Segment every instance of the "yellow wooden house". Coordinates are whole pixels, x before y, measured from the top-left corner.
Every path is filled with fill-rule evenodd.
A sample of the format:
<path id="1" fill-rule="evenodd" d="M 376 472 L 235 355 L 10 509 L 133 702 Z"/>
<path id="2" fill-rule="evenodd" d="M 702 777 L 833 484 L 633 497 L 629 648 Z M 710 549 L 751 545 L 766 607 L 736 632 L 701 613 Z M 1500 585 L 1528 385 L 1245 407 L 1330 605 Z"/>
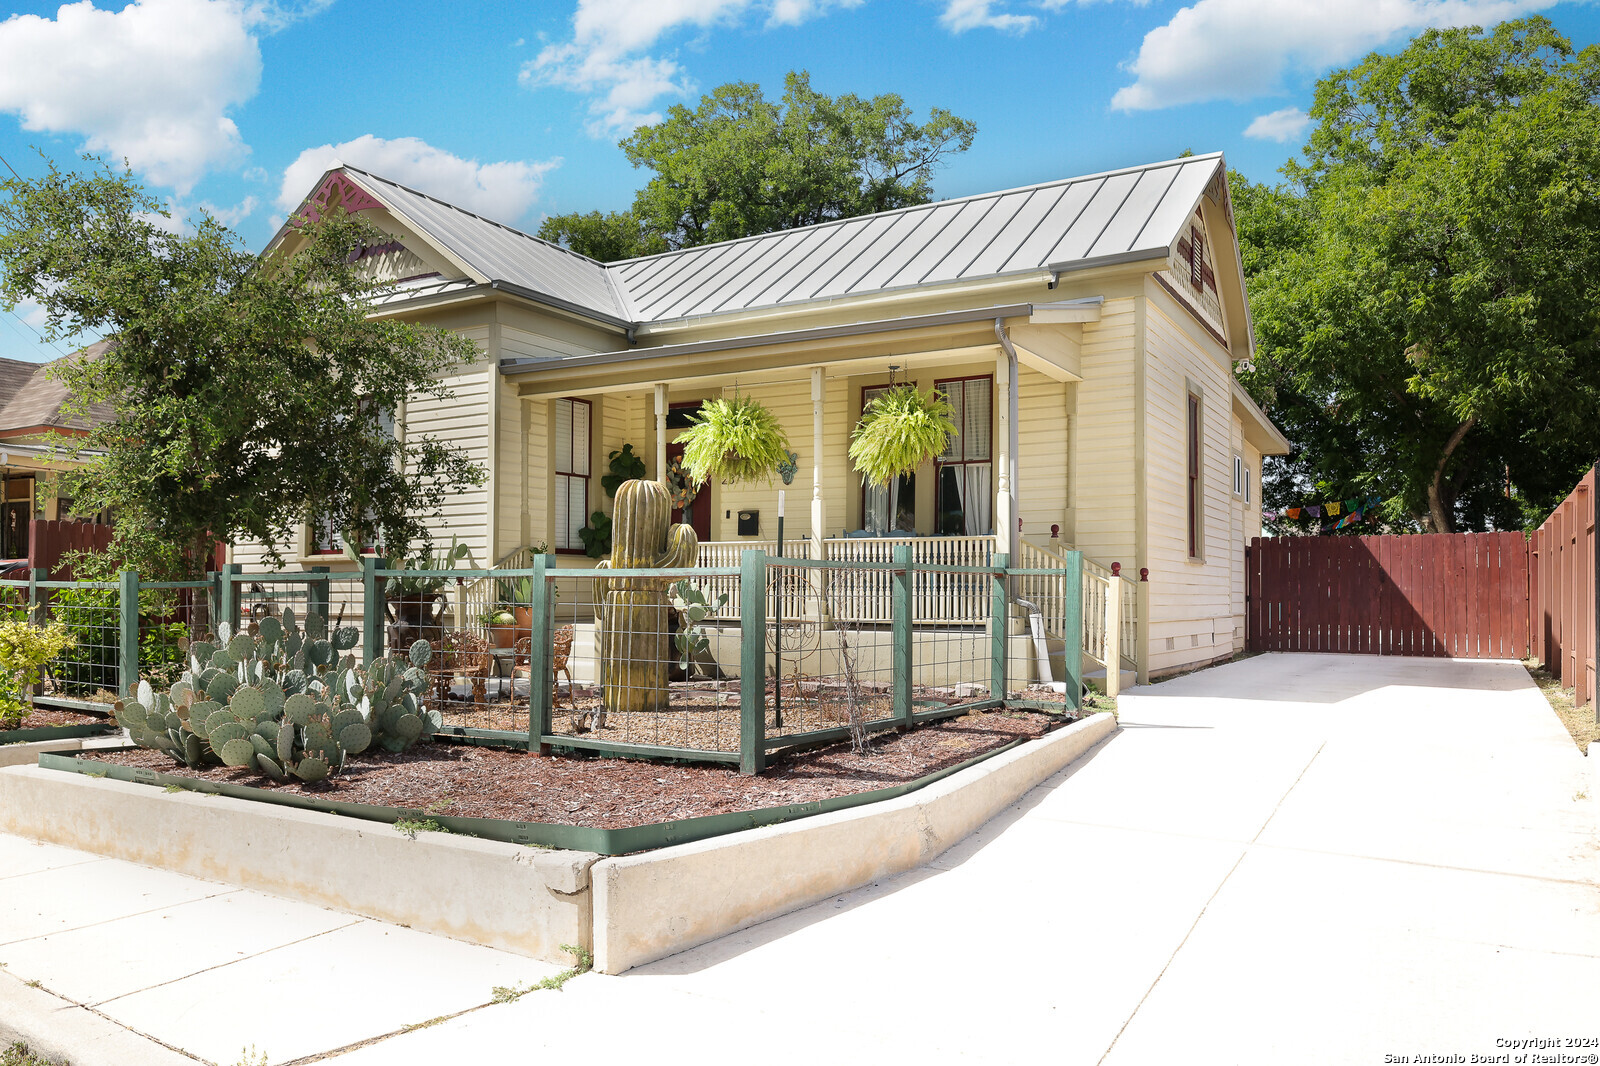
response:
<path id="1" fill-rule="evenodd" d="M 1289 444 L 1234 380 L 1233 365 L 1252 356 L 1252 335 L 1223 158 L 1197 155 L 604 265 L 350 165 L 331 169 L 309 193 L 303 211 L 358 211 L 393 238 L 366 253 L 393 288 L 372 312 L 440 325 L 474 339 L 483 357 L 452 378 L 453 400 L 410 404 L 397 417 L 397 433 L 433 435 L 456 443 L 488 470 L 487 484 L 452 495 L 436 535 L 469 544 L 477 565 L 526 565 L 528 547 L 547 542 L 568 566 L 591 565 L 578 531 L 611 502 L 599 484 L 611 454 L 630 444 L 656 478 L 675 458 L 674 438 L 703 400 L 736 393 L 757 398 L 778 414 L 791 440 L 796 465 L 789 484 L 706 485 L 681 515 L 701 537 L 700 565 L 733 565 L 742 548 L 774 546 L 779 491 L 786 493 L 788 554 L 885 561 L 896 543 L 924 562 L 981 563 L 1004 551 L 1020 566 L 1050 566 L 1064 549 L 1082 549 L 1092 574 L 1090 651 L 1105 658 L 1108 620 L 1123 669 L 1154 676 L 1231 656 L 1245 643 L 1245 543 L 1260 532 L 1259 472 L 1262 455 L 1286 453 Z M 845 455 L 851 431 L 877 389 L 907 381 L 944 390 L 958 410 L 961 431 L 942 456 L 885 491 L 864 487 Z M 338 564 L 340 545 L 308 527 L 297 562 Z M 292 253 L 297 232 L 287 225 L 269 248 Z M 253 568 L 260 553 L 242 544 L 230 557 Z M 859 604 L 869 622 L 888 602 Z"/>

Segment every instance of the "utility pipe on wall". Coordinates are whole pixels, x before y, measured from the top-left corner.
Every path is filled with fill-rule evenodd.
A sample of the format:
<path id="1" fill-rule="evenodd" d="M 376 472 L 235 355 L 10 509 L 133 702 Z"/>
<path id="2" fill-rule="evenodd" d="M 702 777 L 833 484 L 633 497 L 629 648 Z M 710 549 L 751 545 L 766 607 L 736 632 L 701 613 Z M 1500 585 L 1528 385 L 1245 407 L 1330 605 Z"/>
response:
<path id="1" fill-rule="evenodd" d="M 1006 497 L 1005 513 L 997 506 L 996 510 L 997 532 L 1004 538 L 999 542 L 1005 546 L 1014 566 L 1018 564 L 1020 545 L 1019 517 L 1017 513 L 1018 455 L 1019 449 L 1018 406 L 1018 357 L 1002 318 L 995 318 L 995 333 L 1006 355 L 1005 377 L 1006 427 L 1006 443 L 1002 463 L 998 488 Z M 1005 525 L 999 524 L 1003 517 Z"/>

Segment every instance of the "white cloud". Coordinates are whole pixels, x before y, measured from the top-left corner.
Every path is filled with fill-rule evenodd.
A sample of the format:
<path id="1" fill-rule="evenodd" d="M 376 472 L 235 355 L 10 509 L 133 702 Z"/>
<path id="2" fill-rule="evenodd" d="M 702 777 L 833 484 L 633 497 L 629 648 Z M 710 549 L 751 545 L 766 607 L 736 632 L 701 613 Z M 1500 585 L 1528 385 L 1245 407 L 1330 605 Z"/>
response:
<path id="1" fill-rule="evenodd" d="M 221 207 L 206 201 L 200 202 L 199 207 L 219 222 L 231 229 L 236 228 L 246 219 L 254 213 L 260 202 L 254 195 L 248 195 L 240 202 L 230 207 Z"/>
<path id="2" fill-rule="evenodd" d="M 1277 91 L 1284 73 L 1292 69 L 1315 73 L 1351 61 L 1401 35 L 1432 27 L 1487 25 L 1552 5 L 1557 0 L 1340 0 L 1198 0 L 1146 35 L 1136 58 L 1128 66 L 1137 79 L 1114 94 L 1113 109 L 1144 110 L 1215 99 L 1245 100 Z"/>
<path id="3" fill-rule="evenodd" d="M 25 130 L 82 136 L 82 149 L 127 160 L 149 180 L 185 195 L 208 170 L 235 162 L 249 152 L 229 112 L 255 95 L 263 68 L 256 35 L 273 31 L 326 5 L 326 0 L 298 5 L 237 0 L 138 0 L 117 11 L 101 10 L 86 0 L 61 6 L 54 19 L 19 14 L 0 22 L 0 110 L 16 114 Z"/>
<path id="4" fill-rule="evenodd" d="M 588 132 L 595 137 L 613 136 L 660 120 L 660 114 L 650 109 L 660 97 L 688 95 L 696 85 L 674 58 L 646 54 L 668 35 L 686 29 L 705 32 L 719 25 L 737 25 L 752 8 L 767 11 L 767 28 L 798 25 L 836 8 L 856 8 L 863 0 L 578 0 L 571 41 L 545 45 L 536 57 L 523 65 L 518 80 L 530 87 L 556 87 L 590 96 Z"/>
<path id="5" fill-rule="evenodd" d="M 522 217 L 536 200 L 544 175 L 560 163 L 559 159 L 540 162 L 512 161 L 485 163 L 461 158 L 413 137 L 386 139 L 367 135 L 336 145 L 324 145 L 303 151 L 285 170 L 276 203 L 285 213 L 292 212 L 313 189 L 313 185 L 324 172 L 342 161 L 499 221 L 512 222 Z"/>
<path id="6" fill-rule="evenodd" d="M 43 332 L 48 323 L 48 314 L 42 306 L 29 300 L 24 300 L 18 303 L 15 310 L 19 318 L 26 324 L 36 330 Z"/>
<path id="7" fill-rule="evenodd" d="M 939 23 L 952 33 L 960 33 L 975 29 L 986 28 L 1020 35 L 1034 28 L 1038 21 L 1035 16 L 1014 14 L 995 10 L 997 0 L 947 0 L 945 8 L 939 17 Z"/>
<path id="8" fill-rule="evenodd" d="M 1288 107 L 1257 116 L 1244 131 L 1244 136 L 1257 139 L 1271 140 L 1283 143 L 1299 138 L 1311 120 L 1307 114 L 1296 107 Z"/>

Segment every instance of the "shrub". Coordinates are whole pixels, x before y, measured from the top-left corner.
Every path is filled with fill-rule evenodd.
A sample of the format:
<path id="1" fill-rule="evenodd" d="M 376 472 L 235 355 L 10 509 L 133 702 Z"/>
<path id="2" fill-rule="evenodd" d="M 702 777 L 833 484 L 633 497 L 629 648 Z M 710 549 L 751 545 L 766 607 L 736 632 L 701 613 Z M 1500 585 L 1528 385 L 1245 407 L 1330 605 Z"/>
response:
<path id="1" fill-rule="evenodd" d="M 2 619 L 0 623 L 0 728 L 17 728 L 31 709 L 25 694 L 39 681 L 41 668 L 74 643 L 75 638 L 58 622 L 41 627 L 13 619 Z"/>

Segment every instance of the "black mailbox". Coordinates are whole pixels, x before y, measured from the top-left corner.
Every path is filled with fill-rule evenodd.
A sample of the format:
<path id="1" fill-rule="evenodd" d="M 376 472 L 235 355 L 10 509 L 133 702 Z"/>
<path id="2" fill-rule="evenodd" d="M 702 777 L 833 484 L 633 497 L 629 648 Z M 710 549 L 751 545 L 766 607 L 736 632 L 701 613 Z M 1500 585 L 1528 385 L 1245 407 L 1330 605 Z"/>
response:
<path id="1" fill-rule="evenodd" d="M 742 536 L 758 536 L 760 532 L 760 510 L 742 510 L 738 512 L 737 525 L 737 535 Z"/>

